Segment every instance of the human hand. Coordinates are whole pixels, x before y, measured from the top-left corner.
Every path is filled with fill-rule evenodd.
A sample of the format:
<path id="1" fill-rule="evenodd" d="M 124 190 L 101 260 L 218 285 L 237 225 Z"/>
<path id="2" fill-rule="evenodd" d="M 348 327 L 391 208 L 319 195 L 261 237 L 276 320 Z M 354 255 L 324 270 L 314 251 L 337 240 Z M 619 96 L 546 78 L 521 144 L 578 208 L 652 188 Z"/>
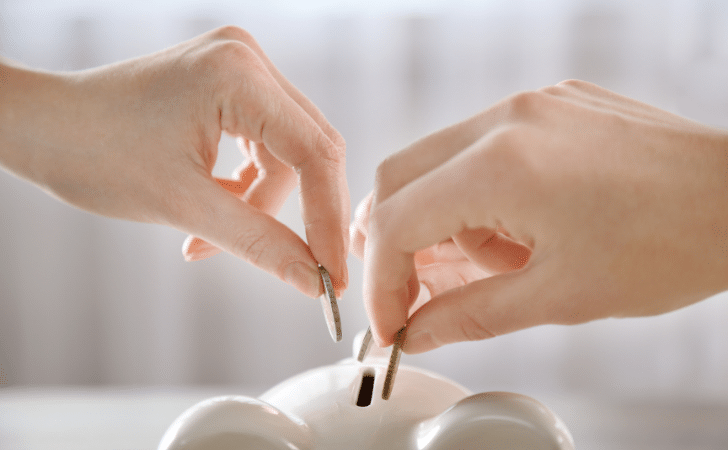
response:
<path id="1" fill-rule="evenodd" d="M 467 120 L 432 135 L 389 157 L 378 169 L 373 197 L 361 203 L 351 231 L 355 252 L 365 257 L 364 297 L 375 340 L 380 347 L 392 344 L 394 334 L 407 322 L 406 352 L 417 353 L 458 341 L 483 339 L 542 324 L 576 324 L 601 318 L 654 315 L 684 307 L 728 288 L 728 132 L 699 124 L 584 82 L 571 81 L 532 92 L 519 93 Z M 432 299 L 416 304 L 420 281 L 427 286 Z"/>
<path id="2" fill-rule="evenodd" d="M 213 246 L 223 249 L 292 284 L 302 292 L 315 298 L 322 291 L 318 262 L 328 269 L 339 292 L 347 285 L 349 198 L 345 175 L 345 142 L 320 111 L 279 73 L 247 31 L 226 26 L 154 54 L 95 69 L 73 73 L 50 73 L 3 66 L 10 84 L 2 92 L 4 122 L 0 125 L 4 136 L 0 161 L 11 171 L 43 187 L 74 206 L 107 216 L 169 225 L 208 241 L 189 240 L 185 248 L 186 259 L 199 259 L 213 252 Z M 248 158 L 233 180 L 214 179 L 211 174 L 217 155 L 217 146 L 223 131 L 237 137 Z M 296 184 L 300 185 L 302 214 L 309 246 L 289 228 L 272 218 Z"/>
<path id="3" fill-rule="evenodd" d="M 408 279 L 408 315 L 419 309 L 435 294 L 444 292 L 490 276 L 518 269 L 525 265 L 531 253 L 531 249 L 525 245 L 515 241 L 509 237 L 507 231 L 501 228 L 495 232 L 487 229 L 469 230 L 459 233 L 457 237 L 450 237 L 427 247 L 414 251 L 413 256 L 416 278 Z M 360 203 L 355 214 L 355 219 L 350 229 L 351 252 L 360 259 L 365 259 L 364 253 L 368 234 L 368 226 L 374 192 L 370 192 Z M 464 253 L 457 244 L 456 239 L 462 243 L 464 239 L 486 242 L 487 251 Z M 420 286 L 425 286 L 425 291 L 420 290 Z M 427 138 L 433 139 L 435 135 Z"/>

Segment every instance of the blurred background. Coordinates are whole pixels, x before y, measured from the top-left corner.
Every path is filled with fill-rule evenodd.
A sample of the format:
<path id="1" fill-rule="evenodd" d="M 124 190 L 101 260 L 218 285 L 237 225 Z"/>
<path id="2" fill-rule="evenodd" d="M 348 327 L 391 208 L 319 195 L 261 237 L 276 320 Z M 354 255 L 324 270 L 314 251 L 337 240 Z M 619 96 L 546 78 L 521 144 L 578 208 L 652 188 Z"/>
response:
<path id="1" fill-rule="evenodd" d="M 371 190 L 376 167 L 383 158 L 421 136 L 465 118 L 516 91 L 540 87 L 576 77 L 703 122 L 728 128 L 728 8 L 725 1 L 690 0 L 520 1 L 284 1 L 182 0 L 168 1 L 0 0 L 0 54 L 34 67 L 67 70 L 81 69 L 153 52 L 227 23 L 249 29 L 282 72 L 318 105 L 348 141 L 348 172 L 353 206 Z M 345 341 L 337 346 L 330 341 L 318 301 L 306 298 L 272 277 L 226 254 L 193 264 L 182 261 L 183 233 L 158 226 L 105 219 L 73 209 L 5 173 L 0 173 L 0 386 L 43 385 L 230 385 L 262 390 L 296 373 L 350 356 L 352 336 L 368 324 L 360 298 L 362 263 L 350 257 L 351 286 L 340 303 Z M 655 318 L 598 321 L 576 327 L 544 326 L 482 342 L 457 344 L 422 355 L 403 357 L 403 362 L 440 372 L 475 390 L 511 390 L 521 392 L 586 392 L 610 395 L 728 395 L 728 295 L 723 294 L 686 309 Z M 242 158 L 230 137 L 223 140 L 216 175 L 228 175 Z M 301 235 L 303 231 L 295 192 L 278 217 Z"/>

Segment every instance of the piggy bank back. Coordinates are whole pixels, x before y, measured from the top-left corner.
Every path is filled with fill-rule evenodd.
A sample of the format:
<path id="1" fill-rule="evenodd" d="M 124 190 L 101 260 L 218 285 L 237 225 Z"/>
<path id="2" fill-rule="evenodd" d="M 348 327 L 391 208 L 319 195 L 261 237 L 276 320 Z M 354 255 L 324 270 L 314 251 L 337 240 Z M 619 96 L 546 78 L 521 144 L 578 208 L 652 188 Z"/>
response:
<path id="1" fill-rule="evenodd" d="M 529 397 L 515 393 L 493 392 L 474 394 L 450 380 L 428 371 L 408 366 L 400 366 L 390 398 L 383 401 L 381 394 L 387 367 L 387 360 L 381 352 L 370 357 L 362 364 L 351 358 L 334 365 L 317 368 L 288 379 L 268 391 L 257 399 L 243 396 L 215 397 L 196 404 L 185 412 L 170 426 L 159 445 L 159 450 L 235 450 L 246 449 L 269 450 L 384 450 L 470 450 L 483 449 L 574 450 L 573 440 L 563 422 L 544 405 Z"/>

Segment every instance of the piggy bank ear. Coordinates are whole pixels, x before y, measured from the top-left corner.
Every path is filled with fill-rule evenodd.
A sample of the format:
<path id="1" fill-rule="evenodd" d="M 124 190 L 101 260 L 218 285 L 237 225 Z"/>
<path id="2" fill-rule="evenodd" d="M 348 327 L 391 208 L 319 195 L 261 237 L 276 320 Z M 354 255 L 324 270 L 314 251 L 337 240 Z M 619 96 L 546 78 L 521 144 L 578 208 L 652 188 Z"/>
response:
<path id="1" fill-rule="evenodd" d="M 574 450 L 573 439 L 562 421 L 541 403 L 529 397 L 518 394 L 498 392 L 492 392 L 473 395 L 462 400 L 438 416 L 419 424 L 416 434 L 416 448 L 424 450 L 444 450 L 448 449 L 469 450 L 489 449 L 494 450 L 514 450 L 518 449 L 541 450 Z"/>
<path id="2" fill-rule="evenodd" d="M 271 450 L 312 449 L 312 440 L 307 427 L 302 421 L 287 415 L 270 405 L 257 399 L 240 396 L 228 396 L 208 399 L 193 406 L 176 419 L 164 435 L 157 450 L 237 450 L 248 449 Z"/>

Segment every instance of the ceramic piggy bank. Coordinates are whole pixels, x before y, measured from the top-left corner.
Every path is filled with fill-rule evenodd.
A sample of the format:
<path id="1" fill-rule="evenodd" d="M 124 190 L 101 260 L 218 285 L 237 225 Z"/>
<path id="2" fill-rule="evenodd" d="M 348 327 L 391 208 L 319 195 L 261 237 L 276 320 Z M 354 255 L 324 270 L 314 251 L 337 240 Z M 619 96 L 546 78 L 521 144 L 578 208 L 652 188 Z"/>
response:
<path id="1" fill-rule="evenodd" d="M 474 394 L 457 384 L 434 373 L 404 365 L 400 366 L 390 398 L 383 401 L 381 394 L 389 356 L 380 349 L 375 349 L 363 364 L 351 358 L 334 365 L 314 369 L 289 379 L 272 388 L 257 399 L 241 396 L 227 396 L 208 399 L 193 406 L 181 415 L 168 429 L 159 445 L 159 450 L 376 450 L 474 450 L 478 449 L 521 450 L 574 450 L 574 445 L 570 433 L 560 419 L 546 407 L 532 398 L 518 394 L 498 392 Z M 358 352 L 358 344 L 355 339 L 354 350 Z"/>

